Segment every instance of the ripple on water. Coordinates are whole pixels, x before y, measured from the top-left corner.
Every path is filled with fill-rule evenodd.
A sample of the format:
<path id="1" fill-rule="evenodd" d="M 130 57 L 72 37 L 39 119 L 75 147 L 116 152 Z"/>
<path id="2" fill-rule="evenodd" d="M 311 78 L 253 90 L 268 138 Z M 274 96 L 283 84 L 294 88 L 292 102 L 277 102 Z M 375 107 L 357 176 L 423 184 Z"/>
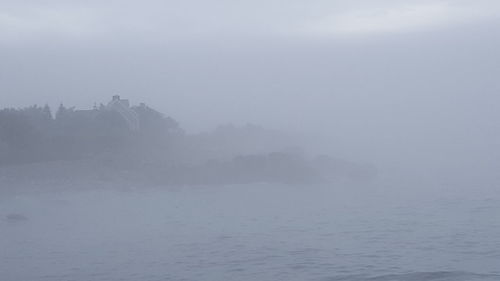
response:
<path id="1" fill-rule="evenodd" d="M 344 276 L 328 277 L 323 281 L 496 281 L 500 280 L 500 275 L 492 274 L 478 274 L 469 272 L 455 271 L 438 271 L 434 272 L 417 272 L 401 274 L 392 274 L 376 276 L 348 275 Z"/>

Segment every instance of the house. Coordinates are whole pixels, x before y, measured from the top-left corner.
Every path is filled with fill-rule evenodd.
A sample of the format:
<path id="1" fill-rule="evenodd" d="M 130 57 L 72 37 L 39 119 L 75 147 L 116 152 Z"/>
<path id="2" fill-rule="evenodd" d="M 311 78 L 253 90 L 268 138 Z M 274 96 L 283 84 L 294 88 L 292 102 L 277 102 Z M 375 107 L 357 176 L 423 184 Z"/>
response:
<path id="1" fill-rule="evenodd" d="M 130 102 L 126 99 L 121 99 L 119 95 L 114 95 L 111 100 L 104 109 L 112 111 L 119 113 L 126 122 L 130 130 L 135 131 L 139 130 L 140 126 L 139 117 L 137 113 L 132 109 L 130 107 Z"/>
<path id="2" fill-rule="evenodd" d="M 106 111 L 112 111 L 118 113 L 123 119 L 126 123 L 128 127 L 131 131 L 135 131 L 139 130 L 140 126 L 140 120 L 137 112 L 132 109 L 128 100 L 126 99 L 121 99 L 119 95 L 114 95 L 105 107 L 102 103 L 100 107 L 94 106 L 93 109 L 78 110 L 74 110 L 73 108 L 68 109 L 64 109 L 62 106 L 60 110 L 62 114 L 69 113 L 71 117 L 81 120 L 93 120 L 98 117 L 101 112 Z"/>

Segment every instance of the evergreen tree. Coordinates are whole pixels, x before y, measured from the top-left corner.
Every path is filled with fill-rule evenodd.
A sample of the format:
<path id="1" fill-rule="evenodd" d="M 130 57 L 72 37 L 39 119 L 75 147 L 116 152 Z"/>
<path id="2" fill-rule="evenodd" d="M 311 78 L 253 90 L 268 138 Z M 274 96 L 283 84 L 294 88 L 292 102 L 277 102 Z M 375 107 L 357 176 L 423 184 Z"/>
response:
<path id="1" fill-rule="evenodd" d="M 46 104 L 45 105 L 42 110 L 42 112 L 46 120 L 51 120 L 53 119 L 52 114 L 50 107 Z"/>
<path id="2" fill-rule="evenodd" d="M 56 120 L 60 120 L 64 119 L 64 118 L 67 114 L 67 110 L 61 102 L 60 106 L 59 106 L 57 111 L 55 117 Z"/>

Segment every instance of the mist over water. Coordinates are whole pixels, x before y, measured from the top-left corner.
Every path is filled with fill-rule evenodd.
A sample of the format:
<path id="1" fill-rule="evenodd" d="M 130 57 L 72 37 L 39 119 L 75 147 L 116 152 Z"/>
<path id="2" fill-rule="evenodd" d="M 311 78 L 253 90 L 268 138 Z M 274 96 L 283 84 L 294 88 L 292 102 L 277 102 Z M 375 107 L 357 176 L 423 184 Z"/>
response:
<path id="1" fill-rule="evenodd" d="M 365 0 L 347 1 L 335 0 L 173 1 L 27 1 L 3 0 L 0 4 L 0 281 L 43 280 L 215 280 L 427 281 L 500 281 L 500 95 L 500 4 L 496 0 L 418 1 Z"/>
<path id="2" fill-rule="evenodd" d="M 43 193 L 19 196 L 1 200 L 0 208 L 1 213 L 18 212 L 30 218 L 26 221 L 4 220 L 0 223 L 2 233 L 0 267 L 3 278 L 7 280 L 219 280 L 475 280 L 499 280 L 498 260 L 500 256 L 500 224 L 496 218 L 500 211 L 499 207 L 500 199 L 495 189 L 479 188 L 458 193 L 453 188 L 425 187 L 414 187 L 413 192 L 403 191 L 400 187 L 374 184 L 362 186 L 292 186 L 256 184 L 255 185 L 181 189 L 91 190 L 77 192 Z"/>

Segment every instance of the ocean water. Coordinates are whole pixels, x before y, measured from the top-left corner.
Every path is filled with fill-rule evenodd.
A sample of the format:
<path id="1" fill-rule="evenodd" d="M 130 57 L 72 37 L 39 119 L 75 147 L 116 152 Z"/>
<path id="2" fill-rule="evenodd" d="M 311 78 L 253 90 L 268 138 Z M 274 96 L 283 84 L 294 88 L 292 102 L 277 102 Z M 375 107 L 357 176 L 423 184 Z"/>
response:
<path id="1" fill-rule="evenodd" d="M 500 191 L 497 187 L 449 186 L 404 187 L 379 184 L 344 185 L 340 183 L 328 186 L 287 186 L 264 184 L 233 186 L 167 189 L 138 187 L 131 190 L 108 188 L 100 190 L 91 188 L 77 191 L 26 193 L 0 198 L 0 280 L 10 281 L 61 280 L 70 281 L 113 280 L 239 280 L 401 281 L 435 280 L 440 281 L 480 281 L 500 280 Z"/>

